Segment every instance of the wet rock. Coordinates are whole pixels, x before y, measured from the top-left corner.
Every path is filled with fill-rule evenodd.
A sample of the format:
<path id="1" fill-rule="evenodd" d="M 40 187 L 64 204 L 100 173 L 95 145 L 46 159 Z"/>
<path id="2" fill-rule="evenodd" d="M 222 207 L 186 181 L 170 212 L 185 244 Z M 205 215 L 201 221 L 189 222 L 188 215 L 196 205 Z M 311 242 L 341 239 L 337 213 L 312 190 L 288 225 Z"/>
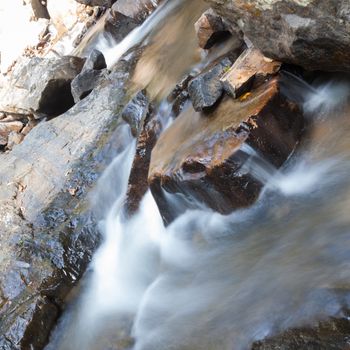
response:
<path id="1" fill-rule="evenodd" d="M 100 240 L 96 218 L 87 204 L 88 193 L 101 173 L 120 150 L 121 144 L 118 128 L 121 123 L 120 112 L 127 101 L 127 86 L 139 55 L 131 52 L 121 60 L 110 75 L 108 81 L 94 89 L 90 95 L 58 118 L 39 123 L 27 136 L 22 143 L 13 148 L 9 153 L 1 154 L 0 181 L 0 242 L 1 248 L 0 263 L 0 344 L 12 349 L 26 349 L 41 350 L 48 336 L 68 293 L 84 272 Z M 72 197 L 69 189 L 78 189 Z"/>
<path id="2" fill-rule="evenodd" d="M 250 147 L 255 150 L 267 161 L 277 167 L 281 166 L 295 148 L 300 137 L 303 127 L 303 117 L 296 106 L 281 95 L 278 80 L 276 78 L 252 91 L 250 95 L 241 100 L 235 100 L 226 96 L 216 108 L 205 114 L 197 113 L 191 108 L 183 112 L 174 122 L 160 137 L 152 153 L 149 175 L 150 188 L 164 219 L 165 223 L 171 222 L 177 214 L 171 201 L 165 193 L 184 195 L 188 198 L 196 200 L 209 207 L 221 213 L 226 214 L 237 208 L 248 206 L 256 200 L 263 185 L 261 180 L 254 177 L 245 165 L 250 156 Z"/>
<path id="3" fill-rule="evenodd" d="M 205 72 L 202 73 L 192 80 L 191 81 L 188 86 L 188 92 L 194 108 L 197 111 L 201 111 L 208 108 L 213 106 L 218 100 L 222 96 L 223 90 L 223 86 L 220 80 L 221 76 L 224 74 L 225 70 L 231 66 L 231 61 L 225 57 L 221 62 Z"/>
<path id="4" fill-rule="evenodd" d="M 130 102 L 126 106 L 122 113 L 122 119 L 129 124 L 133 137 L 137 137 L 141 131 L 141 127 L 145 122 L 146 115 L 149 114 L 149 101 L 146 95 L 145 91 L 139 91 Z"/>
<path id="5" fill-rule="evenodd" d="M 107 67 L 105 59 L 103 53 L 96 49 L 93 49 L 90 54 L 88 58 L 87 58 L 83 67 L 82 72 L 86 70 L 101 70 Z"/>
<path id="6" fill-rule="evenodd" d="M 350 323 L 347 318 L 331 318 L 330 320 L 324 321 L 313 327 L 307 327 L 295 329 L 291 329 L 282 333 L 282 334 L 253 343 L 252 350 L 277 350 L 281 349 L 286 350 L 298 350 L 302 349 L 313 350 L 328 350 L 335 349 L 333 350 L 348 349 L 349 347 L 349 341 Z"/>
<path id="7" fill-rule="evenodd" d="M 128 34 L 139 25 L 147 18 L 149 14 L 153 12 L 160 1 L 144 0 L 128 1 L 130 0 L 119 0 L 115 2 L 106 18 L 105 26 L 105 31 L 111 34 L 114 39 L 118 42 L 120 41 Z"/>
<path id="8" fill-rule="evenodd" d="M 76 103 L 90 94 L 94 88 L 100 84 L 107 79 L 108 75 L 107 70 L 98 70 L 88 69 L 83 71 L 75 77 L 72 81 L 71 86 L 71 90 L 75 103 Z"/>
<path id="9" fill-rule="evenodd" d="M 149 170 L 152 149 L 153 149 L 160 134 L 162 125 L 158 114 L 154 112 L 152 105 L 148 105 L 147 110 L 147 114 L 144 120 L 142 129 L 138 137 L 136 151 L 129 177 L 126 203 L 124 209 L 127 216 L 135 214 L 143 197 L 149 188 L 147 178 Z"/>
<path id="10" fill-rule="evenodd" d="M 309 70 L 344 71 L 350 71 L 350 3 L 345 0 L 330 0 L 298 1 L 289 0 L 283 1 L 236 1 L 208 0 L 218 13 L 228 20 L 234 28 L 239 25 L 246 36 L 251 40 L 255 47 L 261 50 L 263 54 L 279 61 L 299 65 Z"/>
<path id="11" fill-rule="evenodd" d="M 71 56 L 65 56 L 61 58 L 44 59 L 36 57 L 30 60 L 28 64 L 24 64 L 18 71 L 14 73 L 9 83 L 0 90 L 0 110 L 7 113 L 24 114 L 34 114 L 37 118 L 47 116 L 52 117 L 63 113 L 73 106 L 74 102 L 70 87 L 71 82 L 74 78 L 81 70 L 85 61 L 84 59 Z"/>
<path id="12" fill-rule="evenodd" d="M 215 44 L 225 39 L 229 36 L 228 26 L 219 15 L 217 15 L 213 9 L 209 9 L 205 12 L 204 12 L 197 22 L 195 24 L 195 29 L 197 34 L 199 46 L 204 49 L 209 49 Z"/>
<path id="13" fill-rule="evenodd" d="M 187 92 L 189 82 L 195 77 L 194 75 L 190 74 L 186 76 L 185 76 L 180 83 L 178 83 L 170 94 L 167 99 L 170 104 L 171 102 L 171 109 L 174 117 L 177 117 L 180 113 L 184 107 L 186 102 L 188 101 L 189 97 L 188 90 Z"/>
<path id="14" fill-rule="evenodd" d="M 223 84 L 225 91 L 235 98 L 238 97 L 250 89 L 254 82 L 256 86 L 265 81 L 267 77 L 277 74 L 280 68 L 281 63 L 270 59 L 263 56 L 260 51 L 253 48 L 244 51 L 229 70 L 225 73 L 221 80 Z"/>

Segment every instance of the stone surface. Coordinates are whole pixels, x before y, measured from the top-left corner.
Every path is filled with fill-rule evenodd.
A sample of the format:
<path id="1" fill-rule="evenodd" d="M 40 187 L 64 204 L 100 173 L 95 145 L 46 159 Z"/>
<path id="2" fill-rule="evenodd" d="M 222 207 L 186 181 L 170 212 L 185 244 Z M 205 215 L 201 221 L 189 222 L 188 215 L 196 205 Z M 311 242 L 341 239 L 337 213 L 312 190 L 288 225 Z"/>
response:
<path id="1" fill-rule="evenodd" d="M 71 90 L 75 103 L 76 103 L 90 94 L 93 89 L 107 79 L 108 79 L 108 75 L 107 70 L 98 70 L 88 69 L 83 71 L 74 78 L 71 83 Z"/>
<path id="2" fill-rule="evenodd" d="M 99 218 L 89 208 L 87 196 L 100 174 L 120 150 L 121 137 L 117 133 L 121 122 L 120 113 L 128 100 L 127 87 L 139 53 L 130 54 L 120 61 L 110 75 L 108 82 L 98 87 L 86 98 L 58 118 L 42 122 L 31 131 L 21 144 L 17 145 L 11 152 L 1 155 L 0 182 L 0 243 L 1 247 L 0 264 L 0 343 L 3 348 L 41 350 L 63 304 L 66 296 L 76 282 L 83 274 L 100 239 L 96 223 Z"/>
<path id="3" fill-rule="evenodd" d="M 229 59 L 225 58 L 218 64 L 194 78 L 195 79 L 191 80 L 188 86 L 188 92 L 194 108 L 197 111 L 201 111 L 208 108 L 213 106 L 219 99 L 222 95 L 223 91 L 223 86 L 220 80 L 226 69 L 230 67 L 232 63 Z"/>
<path id="4" fill-rule="evenodd" d="M 218 13 L 230 21 L 233 27 L 239 25 L 244 33 L 253 43 L 255 47 L 260 49 L 265 56 L 284 62 L 299 65 L 309 70 L 344 71 L 350 71 L 350 2 L 346 0 L 314 0 L 296 1 L 292 0 L 276 1 L 265 0 L 259 1 L 247 0 L 208 0 Z"/>
<path id="5" fill-rule="evenodd" d="M 221 17 L 217 15 L 213 9 L 209 9 L 204 12 L 197 22 L 195 24 L 195 29 L 197 34 L 199 46 L 204 49 L 209 49 L 215 44 L 223 40 L 228 37 L 229 32 L 228 27 L 224 22 Z"/>
<path id="6" fill-rule="evenodd" d="M 106 62 L 104 56 L 102 52 L 96 49 L 93 49 L 90 54 L 86 60 L 84 65 L 82 71 L 89 70 L 100 70 L 106 68 L 107 68 Z"/>
<path id="7" fill-rule="evenodd" d="M 270 59 L 263 56 L 259 50 L 253 49 L 246 49 L 235 62 L 231 68 L 227 71 L 221 79 L 224 87 L 225 91 L 235 98 L 238 97 L 248 90 L 249 90 L 255 81 L 255 85 L 261 84 L 268 77 L 277 74 L 281 66 L 281 63 Z"/>
<path id="8" fill-rule="evenodd" d="M 37 117 L 49 116 L 50 117 L 56 116 L 68 110 L 74 103 L 70 87 L 71 82 L 74 78 L 81 70 L 85 60 L 81 58 L 70 56 L 65 56 L 61 58 L 46 59 L 40 58 L 34 58 L 22 66 L 17 71 L 12 74 L 11 79 L 8 83 L 0 89 L 0 111 L 18 114 L 33 114 Z"/>
<path id="9" fill-rule="evenodd" d="M 147 178 L 149 170 L 152 149 L 153 149 L 160 134 L 162 127 L 159 115 L 154 112 L 152 105 L 148 105 L 146 109 L 147 113 L 146 117 L 144 119 L 142 129 L 138 137 L 136 150 L 129 178 L 126 200 L 124 211 L 126 216 L 130 216 L 136 213 L 139 207 L 139 205 L 143 197 L 149 188 Z"/>
<path id="10" fill-rule="evenodd" d="M 347 318 L 331 318 L 330 320 L 324 321 L 313 327 L 307 327 L 295 329 L 291 329 L 282 333 L 282 334 L 253 343 L 252 350 L 303 350 L 301 349 L 310 350 L 346 350 L 350 348 L 349 341 L 350 323 Z"/>
<path id="11" fill-rule="evenodd" d="M 133 1 L 125 0 L 119 0 L 115 2 L 106 18 L 104 28 L 107 33 L 111 34 L 115 41 L 119 42 L 128 34 L 145 20 L 151 12 L 153 12 L 160 1 L 144 0 L 137 0 Z"/>
<path id="12" fill-rule="evenodd" d="M 46 2 L 45 2 L 41 0 L 29 0 L 29 4 L 31 5 L 33 13 L 36 18 L 43 18 L 50 19 L 50 17 L 48 11 L 46 7 Z M 28 0 L 27 1 L 28 3 Z"/>
<path id="13" fill-rule="evenodd" d="M 251 175 L 244 165 L 249 156 L 249 152 L 245 149 L 250 146 L 275 167 L 279 167 L 295 149 L 303 128 L 303 118 L 296 105 L 286 100 L 280 93 L 278 79 L 275 78 L 251 92 L 249 96 L 243 100 L 234 100 L 226 96 L 215 110 L 205 114 L 197 113 L 191 108 L 183 112 L 174 122 L 160 137 L 152 153 L 149 175 L 149 182 L 152 193 L 155 198 L 165 223 L 171 222 L 177 214 L 164 191 L 174 194 L 184 194 L 221 213 L 226 214 L 237 208 L 248 206 L 255 201 L 262 187 L 262 183 Z"/>
<path id="14" fill-rule="evenodd" d="M 137 137 L 141 131 L 143 127 L 145 121 L 144 121 L 149 112 L 149 100 L 146 95 L 145 91 L 139 91 L 127 105 L 122 113 L 122 119 L 129 124 L 133 137 Z"/>

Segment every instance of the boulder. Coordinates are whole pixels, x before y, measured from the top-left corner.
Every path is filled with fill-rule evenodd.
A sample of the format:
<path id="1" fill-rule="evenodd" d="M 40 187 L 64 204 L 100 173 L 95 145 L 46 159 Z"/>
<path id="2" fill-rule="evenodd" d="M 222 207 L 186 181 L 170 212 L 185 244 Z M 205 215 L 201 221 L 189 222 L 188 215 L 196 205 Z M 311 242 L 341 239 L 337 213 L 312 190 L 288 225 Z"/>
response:
<path id="1" fill-rule="evenodd" d="M 219 14 L 228 20 L 235 29 L 238 25 L 247 37 L 251 40 L 255 47 L 261 50 L 265 56 L 284 62 L 299 65 L 309 70 L 342 71 L 350 72 L 350 3 L 346 0 L 318 0 L 296 1 L 292 0 L 276 1 L 265 0 L 259 1 L 251 0 L 247 1 L 225 0 L 207 0 Z"/>
<path id="2" fill-rule="evenodd" d="M 203 49 L 209 49 L 217 43 L 225 39 L 230 35 L 228 26 L 219 15 L 217 15 L 213 9 L 209 9 L 205 11 L 195 24 L 195 29 L 197 34 L 199 46 Z"/>
<path id="3" fill-rule="evenodd" d="M 96 49 L 93 49 L 90 54 L 87 58 L 83 67 L 82 71 L 89 70 L 100 70 L 106 68 L 107 68 L 106 62 L 104 57 L 103 53 Z"/>
<path id="4" fill-rule="evenodd" d="M 127 86 L 139 55 L 138 51 L 128 55 L 118 63 L 106 82 L 98 87 L 87 97 L 61 116 L 38 124 L 27 136 L 22 143 L 13 148 L 12 152 L 1 154 L 0 183 L 0 243 L 1 247 L 0 266 L 0 347 L 4 349 L 26 349 L 41 350 L 46 342 L 52 327 L 63 307 L 65 298 L 84 272 L 100 240 L 97 223 L 101 218 L 90 208 L 88 195 L 100 174 L 120 151 L 123 146 L 122 135 L 117 134 L 121 123 L 120 112 L 127 101 Z"/>
<path id="5" fill-rule="evenodd" d="M 275 61 L 263 56 L 259 50 L 251 48 L 244 51 L 229 70 L 225 73 L 221 80 L 223 84 L 225 91 L 235 98 L 238 97 L 249 90 L 253 83 L 257 86 L 265 81 L 265 79 L 273 75 L 277 74 L 281 66 L 280 62 Z"/>
<path id="6" fill-rule="evenodd" d="M 227 58 L 225 58 L 218 64 L 204 72 L 200 74 L 192 80 L 190 82 L 188 86 L 188 92 L 194 108 L 197 111 L 201 111 L 213 106 L 219 99 L 222 95 L 223 91 L 223 86 L 220 80 L 221 77 L 224 73 L 231 65 L 231 61 Z"/>
<path id="7" fill-rule="evenodd" d="M 75 77 L 71 83 L 71 90 L 75 103 L 76 103 L 90 94 L 94 88 L 100 84 L 108 78 L 108 74 L 106 69 L 102 70 L 97 70 L 89 69 L 83 71 Z"/>
<path id="8" fill-rule="evenodd" d="M 151 190 L 166 224 L 170 222 L 179 214 L 174 211 L 174 207 L 167 194 L 178 194 L 201 203 L 223 214 L 227 214 L 235 209 L 251 205 L 257 198 L 263 185 L 262 179 L 257 179 L 245 165 L 250 158 L 252 153 L 256 152 L 268 162 L 277 167 L 281 166 L 293 151 L 298 143 L 303 127 L 303 116 L 295 104 L 285 98 L 280 92 L 279 79 L 275 78 L 255 89 L 243 99 L 232 99 L 226 95 L 216 109 L 204 114 L 196 112 L 191 108 L 181 113 L 169 128 L 164 131 L 153 150 L 148 178 Z"/>
<path id="9" fill-rule="evenodd" d="M 106 18 L 104 28 L 107 33 L 111 34 L 115 41 L 119 42 L 128 34 L 139 25 L 147 18 L 150 13 L 154 11 L 160 1 L 160 0 L 155 1 L 149 0 L 137 0 L 133 1 L 125 0 L 117 0 L 112 7 Z"/>
<path id="10" fill-rule="evenodd" d="M 17 71 L 13 73 L 9 82 L 0 89 L 0 110 L 7 113 L 24 114 L 33 114 L 37 117 L 52 117 L 63 113 L 73 106 L 74 102 L 70 86 L 72 80 L 78 75 L 82 68 L 85 60 L 81 58 L 72 56 L 65 56 L 61 58 L 55 58 L 45 59 L 36 57 L 31 59 L 28 63 L 21 66 Z"/>

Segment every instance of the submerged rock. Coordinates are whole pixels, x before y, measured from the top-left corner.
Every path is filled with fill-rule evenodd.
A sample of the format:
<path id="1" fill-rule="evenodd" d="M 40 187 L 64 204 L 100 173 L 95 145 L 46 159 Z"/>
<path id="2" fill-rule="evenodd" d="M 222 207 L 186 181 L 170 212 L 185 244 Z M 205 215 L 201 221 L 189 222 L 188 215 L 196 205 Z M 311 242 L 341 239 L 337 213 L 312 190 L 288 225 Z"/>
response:
<path id="1" fill-rule="evenodd" d="M 324 321 L 313 327 L 307 327 L 292 329 L 286 331 L 279 335 L 262 340 L 254 343 L 251 350 L 276 350 L 280 349 L 287 350 L 299 350 L 303 349 L 312 350 L 328 350 L 335 349 L 333 350 L 348 349 L 349 347 L 349 342 L 350 322 L 348 318 L 331 318 L 330 320 Z"/>
<path id="2" fill-rule="evenodd" d="M 220 15 L 227 19 L 236 28 L 238 24 L 246 36 L 251 40 L 255 47 L 259 49 L 267 56 L 283 62 L 299 65 L 310 70 L 343 71 L 350 71 L 350 2 L 346 0 L 332 0 L 296 1 L 292 0 L 276 1 L 264 0 L 260 1 L 208 0 Z"/>
<path id="3" fill-rule="evenodd" d="M 226 214 L 237 208 L 248 206 L 256 200 L 263 185 L 262 180 L 254 176 L 245 164 L 250 157 L 252 152 L 257 152 L 268 162 L 277 167 L 281 166 L 295 148 L 300 138 L 303 127 L 303 117 L 297 106 L 280 94 L 279 82 L 276 78 L 256 89 L 242 99 L 235 100 L 226 96 L 214 111 L 205 114 L 197 113 L 191 108 L 183 112 L 161 136 L 152 153 L 149 175 L 150 188 L 166 223 L 172 222 L 176 214 L 167 194 L 184 194 L 221 213 Z"/>
<path id="4" fill-rule="evenodd" d="M 263 56 L 260 51 L 252 48 L 251 48 L 244 51 L 229 70 L 225 73 L 221 80 L 223 84 L 225 91 L 235 98 L 240 96 L 245 92 L 249 90 L 253 83 L 257 86 L 263 83 L 267 77 L 277 74 L 281 66 L 280 62 L 275 61 Z"/>
<path id="5" fill-rule="evenodd" d="M 9 82 L 0 89 L 0 110 L 7 113 L 24 114 L 33 114 L 38 118 L 47 116 L 52 117 L 63 113 L 73 106 L 74 102 L 70 86 L 71 82 L 74 78 L 82 69 L 85 59 L 71 56 L 65 56 L 61 58 L 44 59 L 35 57 L 22 66 L 12 76 Z"/>
<path id="6" fill-rule="evenodd" d="M 204 49 L 208 49 L 218 42 L 219 42 L 228 37 L 229 33 L 229 29 L 227 25 L 220 16 L 215 13 L 212 9 L 208 9 L 208 10 L 204 12 L 197 22 L 195 24 L 195 29 L 197 34 L 199 46 Z"/>
<path id="7" fill-rule="evenodd" d="M 197 111 L 201 111 L 213 106 L 219 99 L 222 95 L 223 91 L 223 87 L 222 83 L 220 79 L 224 72 L 231 66 L 231 62 L 227 57 L 218 64 L 194 78 L 195 79 L 191 80 L 188 86 L 188 92 L 194 108 Z"/>

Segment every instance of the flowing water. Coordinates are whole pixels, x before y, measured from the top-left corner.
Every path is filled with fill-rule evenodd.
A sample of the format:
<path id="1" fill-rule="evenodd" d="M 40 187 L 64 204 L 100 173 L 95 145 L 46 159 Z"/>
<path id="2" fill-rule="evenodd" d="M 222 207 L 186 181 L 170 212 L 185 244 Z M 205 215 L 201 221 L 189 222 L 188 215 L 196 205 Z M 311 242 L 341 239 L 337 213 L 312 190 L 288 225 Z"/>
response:
<path id="1" fill-rule="evenodd" d="M 253 342 L 291 327 L 311 324 L 331 316 L 346 316 L 343 311 L 349 306 L 350 256 L 350 81 L 346 77 L 332 76 L 316 79 L 310 84 L 286 73 L 284 79 L 284 92 L 300 103 L 310 126 L 299 149 L 280 170 L 276 170 L 247 145 L 241 150 L 247 154 L 245 167 L 265 185 L 257 203 L 251 207 L 223 216 L 199 205 L 197 210 L 187 210 L 168 227 L 164 227 L 157 207 L 150 193 L 145 195 L 138 213 L 126 222 L 119 213 L 124 199 L 135 145 L 126 127 L 121 130 L 125 138 L 124 150 L 116 158 L 100 180 L 92 200 L 94 206 L 106 214 L 99 224 L 104 240 L 94 257 L 88 272 L 80 288 L 80 294 L 62 318 L 46 350 L 93 350 L 116 349 L 151 350 L 212 350 L 249 349 Z M 185 14 L 189 3 L 179 2 L 165 11 L 167 4 L 147 22 L 164 29 L 164 12 L 169 26 L 179 13 Z M 150 85 L 157 79 L 167 84 L 193 68 L 199 59 L 193 58 L 161 80 L 158 76 L 166 74 L 162 69 L 145 82 Z M 159 61 L 160 48 L 156 46 L 153 56 L 150 51 L 143 57 L 147 73 L 149 66 Z M 171 67 L 182 56 L 173 52 L 161 62 Z M 191 43 L 174 31 L 172 42 Z M 133 32 L 126 40 L 134 42 Z M 138 36 L 139 40 L 145 40 L 143 34 Z"/>

